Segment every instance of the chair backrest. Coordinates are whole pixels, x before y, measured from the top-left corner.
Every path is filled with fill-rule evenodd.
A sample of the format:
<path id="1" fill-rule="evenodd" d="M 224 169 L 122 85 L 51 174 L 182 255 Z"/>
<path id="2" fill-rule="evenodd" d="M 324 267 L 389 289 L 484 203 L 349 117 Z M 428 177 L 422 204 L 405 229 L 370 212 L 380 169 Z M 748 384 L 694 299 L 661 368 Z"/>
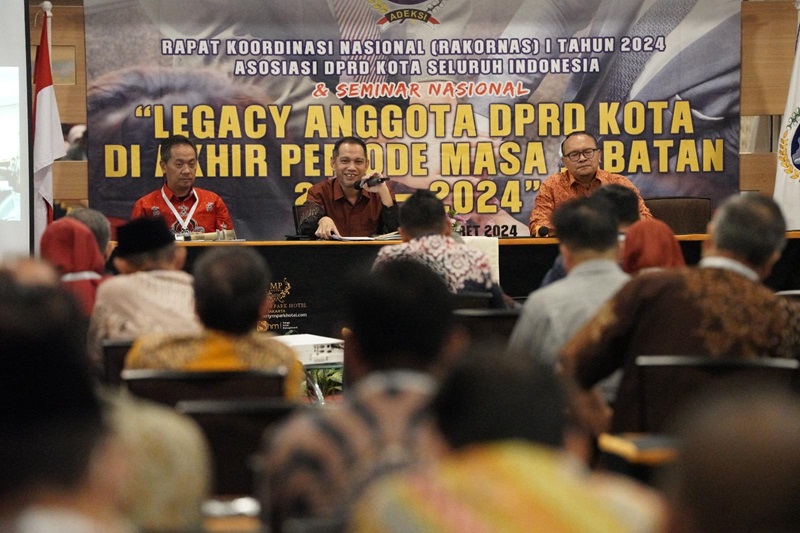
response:
<path id="1" fill-rule="evenodd" d="M 102 362 L 101 382 L 107 385 L 118 387 L 122 384 L 121 374 L 123 370 L 126 356 L 135 341 L 131 340 L 105 340 L 101 342 Z"/>
<path id="2" fill-rule="evenodd" d="M 464 291 L 453 294 L 453 305 L 455 309 L 489 309 L 493 295 L 489 292 Z"/>
<path id="3" fill-rule="evenodd" d="M 122 375 L 123 383 L 132 394 L 159 403 L 172 406 L 184 400 L 235 399 L 251 399 L 284 398 L 287 369 L 282 368 L 270 371 L 258 370 L 209 372 L 203 371 L 143 370 L 123 370 Z"/>
<path id="4" fill-rule="evenodd" d="M 645 204 L 655 218 L 663 221 L 671 228 L 676 235 L 685 234 L 701 234 L 706 233 L 708 223 L 711 219 L 713 212 L 712 201 L 708 198 L 686 197 L 663 197 L 646 199 Z"/>
<path id="5" fill-rule="evenodd" d="M 636 370 L 638 374 L 638 398 L 640 414 L 640 431 L 659 432 L 663 430 L 667 421 L 690 398 L 711 384 L 724 380 L 735 380 L 743 385 L 750 383 L 767 383 L 771 386 L 782 387 L 790 389 L 794 386 L 800 364 L 799 360 L 772 358 L 738 359 L 720 359 L 701 356 L 663 356 L 640 356 L 636 358 Z"/>
<path id="6" fill-rule="evenodd" d="M 521 308 L 513 309 L 456 309 L 454 313 L 457 323 L 465 327 L 473 342 L 485 338 L 493 337 L 507 342 L 519 317 L 521 312 Z"/>
<path id="7" fill-rule="evenodd" d="M 259 451 L 264 433 L 270 426 L 286 418 L 289 414 L 306 407 L 279 399 L 265 400 L 220 400 L 180 401 L 176 406 L 177 410 L 193 418 L 201 428 L 210 446 L 213 463 L 214 495 L 253 495 L 255 490 L 255 476 L 259 469 L 255 454 Z"/>

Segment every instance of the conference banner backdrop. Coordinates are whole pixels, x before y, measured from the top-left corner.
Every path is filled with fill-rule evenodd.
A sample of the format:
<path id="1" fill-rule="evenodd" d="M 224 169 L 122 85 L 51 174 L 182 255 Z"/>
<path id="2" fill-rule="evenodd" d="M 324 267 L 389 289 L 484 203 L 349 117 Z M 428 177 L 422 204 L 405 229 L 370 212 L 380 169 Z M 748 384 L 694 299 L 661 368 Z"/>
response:
<path id="1" fill-rule="evenodd" d="M 295 232 L 291 207 L 303 203 L 309 186 L 332 175 L 330 164 L 333 143 L 342 136 L 355 135 L 367 140 L 371 167 L 389 177 L 396 194 L 407 194 L 420 187 L 435 191 L 464 220 L 465 234 L 504 237 L 528 235 L 527 222 L 540 182 L 561 169 L 559 147 L 565 133 L 584 129 L 600 135 L 603 169 L 629 176 L 645 197 L 700 196 L 718 201 L 738 190 L 740 43 L 740 4 L 739 0 L 496 0 L 487 3 L 458 0 L 85 0 L 88 86 L 89 194 L 91 206 L 117 218 L 128 219 L 134 200 L 162 185 L 157 150 L 160 140 L 177 132 L 196 140 L 200 153 L 196 186 L 220 193 L 230 209 L 238 236 L 250 240 L 280 240 Z"/>

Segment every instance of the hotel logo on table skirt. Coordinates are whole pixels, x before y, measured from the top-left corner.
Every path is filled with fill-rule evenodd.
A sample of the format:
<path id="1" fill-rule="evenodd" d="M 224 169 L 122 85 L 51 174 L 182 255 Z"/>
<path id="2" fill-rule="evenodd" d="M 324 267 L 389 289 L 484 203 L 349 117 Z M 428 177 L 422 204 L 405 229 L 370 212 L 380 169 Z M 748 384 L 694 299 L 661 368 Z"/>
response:
<path id="1" fill-rule="evenodd" d="M 272 307 L 265 319 L 258 323 L 258 331 L 271 331 L 285 333 L 298 330 L 298 319 L 306 319 L 308 316 L 307 310 L 308 306 L 306 302 L 294 302 L 290 297 L 292 290 L 292 284 L 285 276 L 281 281 L 271 281 L 268 296 L 272 301 Z"/>

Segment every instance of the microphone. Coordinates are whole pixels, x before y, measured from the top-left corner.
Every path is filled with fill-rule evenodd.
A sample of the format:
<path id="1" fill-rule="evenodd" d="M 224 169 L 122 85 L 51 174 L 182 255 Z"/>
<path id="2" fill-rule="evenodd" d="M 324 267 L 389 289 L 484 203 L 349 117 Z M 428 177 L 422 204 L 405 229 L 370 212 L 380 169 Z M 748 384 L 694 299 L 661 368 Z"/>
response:
<path id="1" fill-rule="evenodd" d="M 546 226 L 539 226 L 535 228 L 535 236 L 538 237 L 545 237 L 549 235 L 550 231 L 548 227 Z"/>
<path id="2" fill-rule="evenodd" d="M 381 176 L 377 172 L 370 177 L 370 178 L 365 181 L 359 181 L 354 184 L 354 190 L 362 190 L 362 188 L 374 186 L 389 180 L 390 178 Z"/>
<path id="3" fill-rule="evenodd" d="M 215 232 L 207 233 L 197 233 L 186 235 L 176 235 L 176 240 L 183 241 L 209 241 L 232 240 L 236 239 L 235 231 L 224 229 L 222 230 L 216 230 Z"/>

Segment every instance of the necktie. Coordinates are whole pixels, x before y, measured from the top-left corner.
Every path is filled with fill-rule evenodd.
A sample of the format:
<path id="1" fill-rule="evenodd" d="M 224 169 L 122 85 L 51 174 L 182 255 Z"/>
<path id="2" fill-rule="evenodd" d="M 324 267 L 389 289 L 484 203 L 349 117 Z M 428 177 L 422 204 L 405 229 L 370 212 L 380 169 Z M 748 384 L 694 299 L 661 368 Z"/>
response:
<path id="1" fill-rule="evenodd" d="M 599 123 L 598 106 L 599 102 L 622 102 L 626 101 L 633 85 L 641 74 L 647 62 L 655 51 L 652 50 L 633 52 L 623 52 L 617 51 L 613 60 L 607 67 L 608 71 L 593 101 L 593 105 L 587 111 L 586 127 L 588 131 L 597 131 Z M 630 37 L 661 36 L 665 37 L 675 29 L 696 4 L 698 0 L 657 0 L 631 27 L 627 33 Z"/>
<path id="2" fill-rule="evenodd" d="M 657 0 L 632 27 L 629 36 L 633 37 L 656 36 L 668 36 L 696 4 L 698 0 Z M 604 97 L 598 101 L 622 101 L 627 98 L 629 92 L 634 83 L 641 73 L 654 50 L 628 52 L 624 53 L 618 52 L 609 72 L 609 83 L 606 89 Z"/>

